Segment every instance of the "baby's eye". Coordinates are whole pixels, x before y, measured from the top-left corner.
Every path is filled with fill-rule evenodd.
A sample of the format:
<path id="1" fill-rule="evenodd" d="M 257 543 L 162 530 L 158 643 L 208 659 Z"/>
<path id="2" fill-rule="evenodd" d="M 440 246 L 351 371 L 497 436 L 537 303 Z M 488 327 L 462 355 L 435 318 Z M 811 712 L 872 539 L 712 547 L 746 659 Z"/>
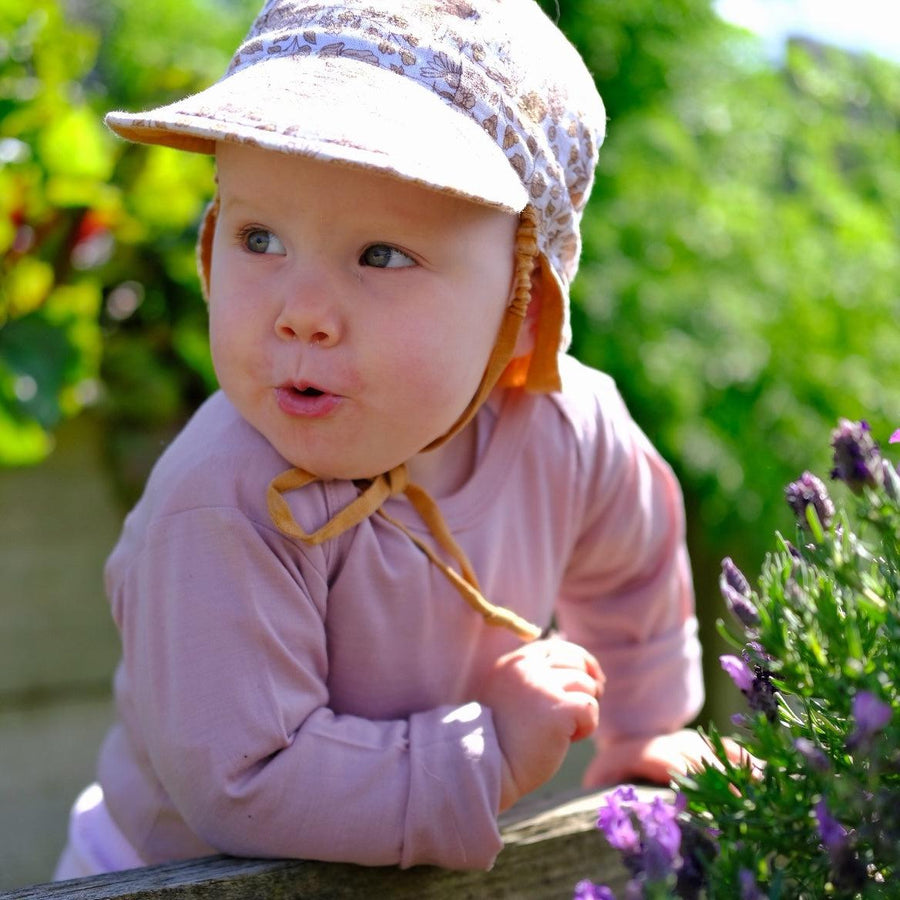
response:
<path id="1" fill-rule="evenodd" d="M 280 239 L 271 231 L 259 228 L 248 228 L 241 232 L 241 243 L 250 253 L 277 255 L 285 255 L 286 251 Z"/>
<path id="2" fill-rule="evenodd" d="M 380 268 L 398 268 L 415 266 L 417 263 L 412 258 L 402 251 L 394 247 L 383 244 L 375 244 L 365 249 L 360 258 L 360 264 L 362 265 Z"/>

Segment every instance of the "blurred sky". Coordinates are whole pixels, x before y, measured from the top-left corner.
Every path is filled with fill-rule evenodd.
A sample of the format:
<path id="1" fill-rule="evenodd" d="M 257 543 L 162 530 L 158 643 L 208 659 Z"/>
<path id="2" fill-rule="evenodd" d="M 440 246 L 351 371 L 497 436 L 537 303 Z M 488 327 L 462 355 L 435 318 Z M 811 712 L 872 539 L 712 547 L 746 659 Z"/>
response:
<path id="1" fill-rule="evenodd" d="M 772 56 L 779 57 L 786 37 L 796 35 L 810 36 L 849 49 L 869 50 L 881 56 L 900 61 L 900 0 L 715 0 L 716 10 L 726 19 L 760 34 L 764 39 Z"/>

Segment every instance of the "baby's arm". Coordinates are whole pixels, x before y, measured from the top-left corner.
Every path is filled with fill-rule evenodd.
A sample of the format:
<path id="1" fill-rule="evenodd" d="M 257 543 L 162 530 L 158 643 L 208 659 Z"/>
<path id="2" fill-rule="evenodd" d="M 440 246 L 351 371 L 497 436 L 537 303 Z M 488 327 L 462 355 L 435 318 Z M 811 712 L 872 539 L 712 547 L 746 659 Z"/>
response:
<path id="1" fill-rule="evenodd" d="M 453 868 L 488 868 L 502 845 L 495 818 L 502 774 L 490 711 L 477 703 L 424 709 L 405 717 L 370 718 L 333 711 L 328 688 L 330 658 L 324 624 L 329 586 L 313 565 L 284 551 L 281 538 L 227 509 L 201 509 L 170 516 L 153 528 L 142 553 L 130 564 L 113 596 L 125 648 L 120 696 L 148 783 L 137 805 L 130 785 L 133 763 L 108 757 L 100 780 L 112 787 L 129 836 L 144 857 L 155 861 L 165 854 L 223 852 L 241 856 L 285 856 L 384 865 L 435 864 Z M 148 816 L 162 819 L 161 827 L 147 829 Z M 176 810 L 195 838 L 174 820 Z"/>
<path id="2" fill-rule="evenodd" d="M 502 756 L 501 811 L 551 778 L 559 768 L 571 743 L 593 734 L 598 722 L 598 701 L 603 689 L 604 678 L 596 659 L 581 647 L 562 640 L 552 638 L 533 643 L 511 652 L 497 660 L 477 699 L 491 709 Z"/>
<path id="3" fill-rule="evenodd" d="M 584 787 L 591 788 L 604 787 L 630 781 L 647 781 L 660 784 L 669 784 L 673 775 L 685 775 L 700 768 L 704 762 L 715 762 L 715 755 L 706 740 L 695 730 L 683 729 L 669 734 L 621 738 L 607 743 L 601 747 L 586 769 L 582 782 Z M 737 765 L 750 759 L 734 741 L 726 738 L 724 743 L 729 759 Z"/>
<path id="4" fill-rule="evenodd" d="M 703 704 L 703 688 L 690 567 L 686 548 L 684 511 L 680 488 L 672 472 L 633 421 L 616 391 L 598 380 L 595 430 L 583 429 L 588 436 L 584 490 L 585 507 L 580 520 L 578 539 L 569 558 L 555 619 L 562 635 L 592 650 L 607 675 L 606 691 L 600 706 L 600 725 L 597 738 L 598 754 L 585 773 L 585 786 L 593 787 L 639 778 L 667 784 L 671 771 L 683 771 L 706 754 L 706 744 L 696 732 L 683 730 Z"/>

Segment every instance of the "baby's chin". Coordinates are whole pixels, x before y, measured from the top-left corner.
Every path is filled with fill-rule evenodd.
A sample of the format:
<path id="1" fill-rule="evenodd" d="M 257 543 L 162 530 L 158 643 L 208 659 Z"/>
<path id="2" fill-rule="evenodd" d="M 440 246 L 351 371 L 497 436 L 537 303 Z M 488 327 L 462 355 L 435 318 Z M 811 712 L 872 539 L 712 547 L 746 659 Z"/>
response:
<path id="1" fill-rule="evenodd" d="M 323 481 L 350 481 L 371 480 L 405 463 L 416 452 L 412 449 L 406 457 L 400 455 L 405 452 L 405 445 L 394 448 L 379 447 L 368 449 L 358 445 L 347 452 L 333 440 L 323 441 L 317 445 L 308 445 L 294 435 L 286 435 L 274 429 L 259 427 L 268 423 L 251 423 L 290 467 L 297 468 Z"/>
<path id="2" fill-rule="evenodd" d="M 344 462 L 335 460 L 324 462 L 320 460 L 312 460 L 302 454 L 282 454 L 292 466 L 309 473 L 324 482 L 337 481 L 370 481 L 390 471 L 403 464 L 407 460 L 385 460 L 383 466 L 377 463 L 356 461 L 348 461 Z"/>

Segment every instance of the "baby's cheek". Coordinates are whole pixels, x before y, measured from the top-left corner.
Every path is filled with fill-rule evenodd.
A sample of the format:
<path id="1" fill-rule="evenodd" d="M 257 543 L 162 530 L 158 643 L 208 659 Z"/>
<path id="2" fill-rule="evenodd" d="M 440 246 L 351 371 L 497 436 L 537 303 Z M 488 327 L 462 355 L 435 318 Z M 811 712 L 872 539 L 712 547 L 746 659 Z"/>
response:
<path id="1" fill-rule="evenodd" d="M 415 386 L 434 404 L 452 408 L 465 406 L 474 394 L 480 381 L 483 369 L 480 363 L 467 354 L 464 348 L 454 347 L 447 342 L 429 349 L 420 355 L 414 370 Z"/>

